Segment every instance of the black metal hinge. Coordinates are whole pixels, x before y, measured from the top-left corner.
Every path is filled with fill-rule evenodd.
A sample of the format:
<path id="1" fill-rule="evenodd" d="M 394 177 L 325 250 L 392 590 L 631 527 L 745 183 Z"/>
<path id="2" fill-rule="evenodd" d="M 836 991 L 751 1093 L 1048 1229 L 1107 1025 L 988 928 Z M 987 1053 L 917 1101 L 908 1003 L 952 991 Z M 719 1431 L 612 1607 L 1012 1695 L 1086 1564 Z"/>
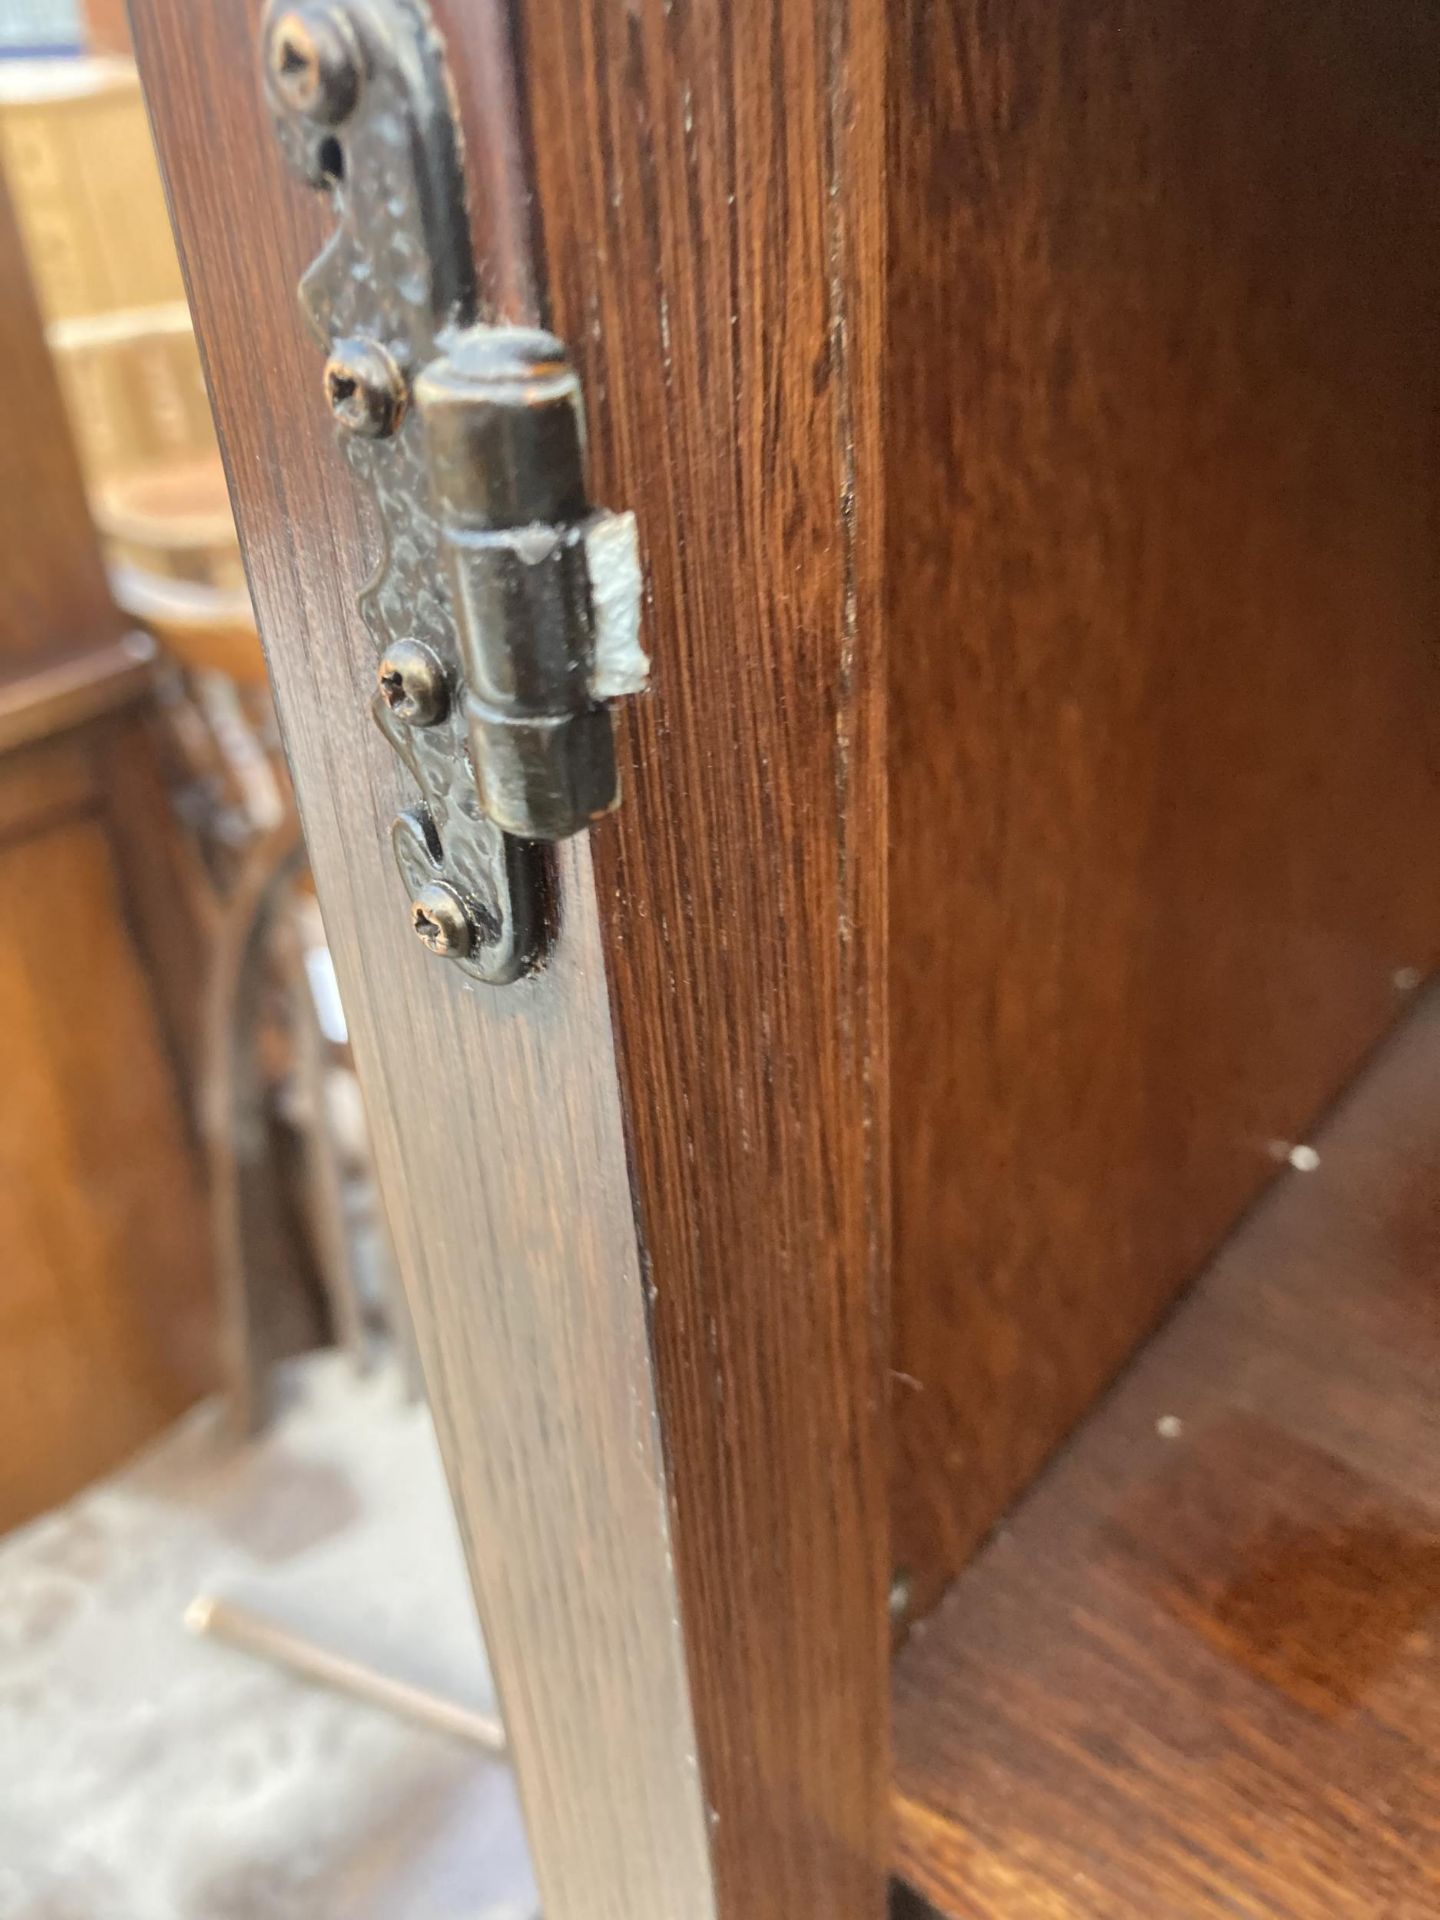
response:
<path id="1" fill-rule="evenodd" d="M 609 700 L 642 689 L 648 667 L 638 640 L 640 573 L 633 515 L 591 509 L 586 500 L 580 381 L 560 342 L 541 330 L 484 324 L 480 314 L 459 141 L 441 44 L 420 0 L 330 0 L 299 6 L 271 3 L 263 24 L 265 88 L 288 161 L 334 204 L 338 229 L 301 282 L 301 301 L 328 354 L 323 385 L 351 468 L 376 501 L 384 550 L 358 605 L 379 652 L 373 710 L 382 732 L 408 766 L 421 796 L 396 819 L 392 837 L 416 932 L 428 948 L 491 984 L 513 980 L 536 963 L 544 943 L 544 843 L 575 833 L 619 802 Z"/>

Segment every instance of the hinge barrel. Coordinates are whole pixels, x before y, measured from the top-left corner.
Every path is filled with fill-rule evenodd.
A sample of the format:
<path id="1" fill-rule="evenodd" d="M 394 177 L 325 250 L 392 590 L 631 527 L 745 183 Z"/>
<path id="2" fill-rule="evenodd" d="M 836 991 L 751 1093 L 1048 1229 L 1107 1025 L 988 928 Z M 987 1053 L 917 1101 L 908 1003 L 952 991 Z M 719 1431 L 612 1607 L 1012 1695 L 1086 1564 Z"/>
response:
<path id="1" fill-rule="evenodd" d="M 555 840 L 576 832 L 617 805 L 619 793 L 610 715 L 593 695 L 594 629 L 586 538 L 591 516 L 585 498 L 583 423 L 578 379 L 559 341 L 538 330 L 477 326 L 462 333 L 415 384 L 433 495 L 442 529 L 466 672 L 466 715 L 483 805 L 496 824 L 524 839 Z"/>

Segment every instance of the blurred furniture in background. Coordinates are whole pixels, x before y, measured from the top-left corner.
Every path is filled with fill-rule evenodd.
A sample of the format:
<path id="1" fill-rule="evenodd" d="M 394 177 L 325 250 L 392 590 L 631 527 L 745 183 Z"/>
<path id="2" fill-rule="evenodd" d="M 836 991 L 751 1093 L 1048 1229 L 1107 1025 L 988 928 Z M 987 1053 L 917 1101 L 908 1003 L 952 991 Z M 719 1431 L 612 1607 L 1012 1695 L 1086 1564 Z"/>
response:
<path id="1" fill-rule="evenodd" d="M 0 142 L 41 309 L 48 323 L 102 313 L 160 307 L 185 300 L 183 285 L 168 231 L 142 99 L 132 62 L 117 57 L 13 61 L 0 68 Z M 151 212 L 158 198 L 160 220 Z"/>
<path id="2" fill-rule="evenodd" d="M 78 708 L 130 702 L 128 755 L 87 760 L 91 797 L 123 820 L 133 846 L 118 903 L 141 933 L 136 986 L 150 995 L 163 1027 L 184 1179 L 194 1184 L 196 1137 L 203 1143 L 210 1214 L 210 1257 L 166 1259 L 167 1284 L 188 1286 L 205 1308 L 192 1367 L 144 1420 L 119 1421 L 62 1470 L 51 1436 L 35 1434 L 35 1456 L 58 1462 L 54 1477 L 12 1459 L 17 1491 L 0 1524 L 59 1496 L 122 1453 L 212 1382 L 210 1286 L 219 1300 L 219 1368 L 241 1431 L 262 1417 L 266 1373 L 277 1359 L 335 1335 L 358 1362 L 391 1318 L 389 1270 L 344 1028 L 311 891 L 200 367 L 133 63 L 120 57 L 0 62 L 0 150 L 25 251 L 12 234 L 7 314 L 48 411 L 43 436 L 66 472 L 65 520 L 48 518 L 49 545 L 30 537 L 18 519 L 35 479 L 18 460 L 4 499 L 6 567 L 31 566 L 61 652 L 95 624 L 121 637 L 107 673 L 88 670 L 45 696 L 68 729 Z M 63 1290 L 60 1255 L 32 1283 L 58 1313 Z M 130 1127 L 111 1127 L 113 1151 L 133 1153 Z M 195 1231 L 194 1196 L 172 1225 Z M 33 1391 L 47 1392 L 45 1368 L 29 1368 Z M 31 733 L 39 692 L 22 692 Z M 114 1033 L 118 1097 L 125 1040 Z M 33 623 L 16 612 L 16 646 Z M 83 565 L 68 549 L 83 540 Z"/>
<path id="3" fill-rule="evenodd" d="M 74 51 L 81 40 L 81 22 L 78 0 L 9 0 L 0 11 L 0 57 L 28 57 Z M 119 4 L 119 0 L 96 0 L 102 11 Z"/>
<path id="4" fill-rule="evenodd" d="M 184 876 L 191 860 L 167 796 L 149 729 L 155 647 L 132 634 L 111 601 L 9 202 L 0 195 L 0 341 L 12 387 L 8 427 L 0 446 L 0 860 L 0 1336 L 0 1527 L 56 1502 L 155 1433 L 214 1382 L 213 1304 L 199 1167 L 181 1088 L 187 1021 L 182 984 L 199 969 L 203 935 Z"/>
<path id="5" fill-rule="evenodd" d="M 125 0 L 81 0 L 85 45 L 95 54 L 130 55 L 132 48 Z"/>
<path id="6" fill-rule="evenodd" d="M 135 1461 L 0 1543 L 0 1619 L 26 1622 L 26 1631 L 0 1633 L 0 1683 L 8 1735 L 0 1745 L 0 1908 L 10 1920 L 223 1920 L 535 1920 L 537 1908 L 512 1777 L 480 1735 L 494 1731 L 495 1699 L 428 1413 L 388 1362 L 361 1377 L 334 1352 L 285 1364 L 275 1416 L 252 1444 L 237 1450 L 214 1402 L 196 1409 Z M 319 1686 L 292 1668 L 298 1650 L 325 1650 L 332 1678 Z"/>
<path id="7" fill-rule="evenodd" d="M 135 68 L 129 59 L 90 57 L 12 62 L 0 70 L 0 146 L 96 522 L 122 605 L 154 579 L 183 581 L 217 590 L 216 616 L 232 610 L 253 634 L 227 491 Z"/>

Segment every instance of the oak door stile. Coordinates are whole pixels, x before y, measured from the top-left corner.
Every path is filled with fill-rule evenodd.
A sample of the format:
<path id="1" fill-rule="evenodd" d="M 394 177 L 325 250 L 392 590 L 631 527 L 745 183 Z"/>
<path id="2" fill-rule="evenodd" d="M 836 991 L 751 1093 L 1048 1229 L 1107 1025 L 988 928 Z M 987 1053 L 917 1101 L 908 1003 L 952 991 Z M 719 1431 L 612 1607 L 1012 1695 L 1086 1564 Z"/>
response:
<path id="1" fill-rule="evenodd" d="M 414 939 L 390 851 L 390 824 L 406 799 L 402 774 L 367 713 L 376 656 L 355 604 L 375 560 L 375 534 L 341 459 L 294 286 L 326 237 L 326 217 L 287 176 L 261 101 L 257 6 L 136 0 L 136 42 L 314 872 L 371 1121 L 377 1165 L 505 1716 L 548 1920 L 711 1920 L 715 1908 L 669 1542 L 662 1458 L 588 844 L 570 840 L 557 854 L 558 927 L 545 968 L 509 987 L 486 987 L 438 961 Z M 513 249 L 525 230 L 512 205 L 496 214 L 496 160 L 517 148 L 503 123 L 484 142 L 478 246 L 490 285 L 525 287 L 525 260 L 495 257 L 486 223 L 495 219 Z M 506 92 L 488 61 L 485 113 L 505 114 Z"/>
<path id="2" fill-rule="evenodd" d="M 258 85 L 259 0 L 134 0 L 136 36 L 315 873 L 372 1123 L 380 1172 L 515 1758 L 547 1920 L 878 1920 L 885 1904 L 888 1802 L 886 846 L 880 420 L 884 263 L 884 10 L 879 0 L 649 0 L 621 9 L 604 0 L 429 0 L 463 135 L 479 316 L 563 337 L 586 396 L 590 483 L 638 517 L 651 691 L 615 710 L 619 811 L 554 847 L 544 950 L 497 987 L 421 950 L 389 854 L 390 823 L 406 799 L 399 764 L 367 720 L 377 653 L 353 605 L 376 557 L 375 531 L 346 474 L 293 289 L 332 221 L 283 169 Z M 417 20 L 423 0 L 335 0 Z M 334 171 L 322 138 L 311 173 Z"/>

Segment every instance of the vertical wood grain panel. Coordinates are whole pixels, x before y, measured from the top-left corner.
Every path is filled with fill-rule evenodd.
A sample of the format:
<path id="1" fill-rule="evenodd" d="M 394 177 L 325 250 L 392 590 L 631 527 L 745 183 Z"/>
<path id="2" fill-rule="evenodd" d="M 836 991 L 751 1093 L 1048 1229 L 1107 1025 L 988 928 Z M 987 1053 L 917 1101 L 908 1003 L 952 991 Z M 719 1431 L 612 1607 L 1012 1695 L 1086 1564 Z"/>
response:
<path id="1" fill-rule="evenodd" d="M 560 861 L 563 924 L 546 970 L 518 986 L 490 990 L 435 962 L 413 938 L 388 843 L 403 776 L 367 714 L 375 659 L 352 597 L 369 572 L 376 539 L 336 446 L 320 393 L 320 358 L 300 321 L 294 285 L 325 233 L 325 215 L 285 173 L 259 104 L 254 5 L 135 0 L 133 23 L 315 878 L 346 1009 L 384 1196 L 509 1730 L 547 1916 L 560 1920 L 706 1920 L 715 1910 L 668 1540 L 663 1467 L 588 845 L 567 844 Z M 479 240 L 518 247 L 525 223 L 493 202 L 507 187 L 502 150 L 474 123 Z M 499 10 L 477 5 L 455 12 L 467 113 L 479 108 L 468 56 L 498 31 Z M 525 262 L 500 258 L 493 283 L 508 303 L 524 300 Z"/>
<path id="2" fill-rule="evenodd" d="M 597 496 L 637 510 L 646 558 L 654 691 L 621 718 L 624 806 L 593 835 L 654 1328 L 680 1587 L 721 1907 L 752 1920 L 879 1913 L 888 1785 L 883 1353 L 886 1306 L 883 657 L 880 621 L 884 17 L 877 0 L 644 0 L 630 6 L 525 0 L 520 43 L 551 321 L 573 343 L 586 383 Z"/>
<path id="3" fill-rule="evenodd" d="M 1231 0 L 1213 6 L 907 0 L 892 13 L 888 594 L 892 707 L 895 1082 L 897 1546 L 927 1604 L 1274 1170 L 1269 1143 L 1302 1133 L 1394 1015 L 1396 970 L 1430 968 L 1440 947 L 1440 680 L 1437 664 L 1436 312 L 1440 309 L 1435 11 L 1409 1 L 1380 11 L 1345 0 L 1301 8 Z"/>

